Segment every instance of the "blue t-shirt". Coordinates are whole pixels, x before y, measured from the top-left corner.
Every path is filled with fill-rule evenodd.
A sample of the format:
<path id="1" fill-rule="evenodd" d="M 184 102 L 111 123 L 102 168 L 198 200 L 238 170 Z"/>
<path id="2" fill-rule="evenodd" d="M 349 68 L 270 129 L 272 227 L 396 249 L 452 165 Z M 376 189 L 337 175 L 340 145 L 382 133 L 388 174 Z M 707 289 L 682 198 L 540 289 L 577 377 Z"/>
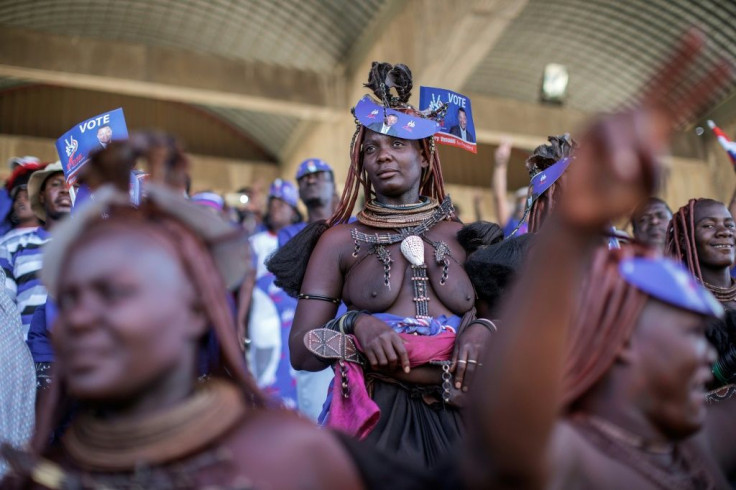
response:
<path id="1" fill-rule="evenodd" d="M 52 324 L 57 314 L 57 310 L 54 302 L 48 298 L 44 306 L 36 308 L 31 319 L 27 342 L 30 351 L 33 358 L 34 362 L 54 362 L 53 352 L 48 333 Z"/>
<path id="2" fill-rule="evenodd" d="M 292 238 L 301 231 L 307 226 L 307 222 L 300 222 L 285 227 L 280 230 L 277 235 L 279 248 L 285 244 Z"/>

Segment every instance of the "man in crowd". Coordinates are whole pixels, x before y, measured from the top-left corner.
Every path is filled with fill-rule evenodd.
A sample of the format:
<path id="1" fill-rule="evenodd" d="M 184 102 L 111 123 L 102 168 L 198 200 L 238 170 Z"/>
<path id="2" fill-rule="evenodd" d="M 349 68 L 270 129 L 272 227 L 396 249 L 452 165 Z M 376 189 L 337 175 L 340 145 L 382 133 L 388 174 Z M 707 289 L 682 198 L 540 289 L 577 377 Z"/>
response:
<path id="1" fill-rule="evenodd" d="M 329 219 L 333 212 L 336 196 L 333 170 L 326 162 L 320 159 L 309 159 L 302 162 L 298 168 L 296 175 L 299 191 L 299 195 L 307 210 L 307 221 L 294 224 L 283 228 L 278 235 L 278 243 L 280 248 L 310 223 Z M 303 371 L 296 371 L 297 405 L 299 411 L 316 421 L 321 411 L 329 386 L 334 374 L 330 368 L 315 372 Z M 292 308 L 296 309 L 296 300 L 283 293 L 283 296 L 292 302 Z M 345 307 L 341 306 L 338 315 L 345 313 Z M 289 363 L 288 352 L 283 362 Z"/>
<path id="2" fill-rule="evenodd" d="M 34 172 L 30 177 L 27 190 L 32 211 L 39 220 L 43 222 L 43 226 L 36 228 L 12 241 L 7 242 L 0 250 L 0 264 L 6 275 L 5 287 L 20 310 L 24 337 L 27 337 L 31 319 L 36 309 L 46 303 L 46 290 L 37 277 L 42 265 L 41 248 L 50 238 L 50 231 L 54 226 L 68 215 L 71 209 L 71 200 L 60 162 L 56 162 Z"/>
<path id="3" fill-rule="evenodd" d="M 631 220 L 633 234 L 635 239 L 662 252 L 664 248 L 668 225 L 672 217 L 672 212 L 666 202 L 656 197 L 651 197 L 636 209 L 632 215 Z"/>
<path id="4" fill-rule="evenodd" d="M 8 217 L 12 230 L 2 237 L 3 241 L 12 237 L 29 232 L 41 224 L 31 208 L 27 188 L 30 177 L 32 173 L 43 168 L 45 165 L 35 162 L 31 162 L 23 165 L 16 166 L 11 175 L 6 182 L 5 188 L 12 202 Z M 1 242 L 0 246 L 4 246 Z"/>

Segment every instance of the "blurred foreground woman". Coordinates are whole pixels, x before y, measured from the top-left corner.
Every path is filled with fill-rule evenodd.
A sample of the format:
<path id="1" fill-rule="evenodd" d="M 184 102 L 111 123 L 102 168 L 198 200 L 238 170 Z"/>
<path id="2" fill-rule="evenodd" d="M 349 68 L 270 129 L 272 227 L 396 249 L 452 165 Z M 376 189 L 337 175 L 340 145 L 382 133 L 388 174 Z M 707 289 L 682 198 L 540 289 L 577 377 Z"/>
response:
<path id="1" fill-rule="evenodd" d="M 672 62 L 656 77 L 640 108 L 600 119 L 583 134 L 575 164 L 568 170 L 565 193 L 537 234 L 524 269 L 501 314 L 501 326 L 483 359 L 484 369 L 478 382 L 487 389 L 474 393 L 469 409 L 472 442 L 482 455 L 468 469 L 476 488 L 633 489 L 726 489 L 736 474 L 736 424 L 733 416 L 736 398 L 706 407 L 706 388 L 715 354 L 705 337 L 707 320 L 723 316 L 723 307 L 680 264 L 660 257 L 656 251 L 627 245 L 612 251 L 600 245 L 600 231 L 652 194 L 660 167 L 658 161 L 675 123 L 689 117 L 729 75 L 719 66 L 697 84 L 678 92 L 678 104 L 669 103 L 703 44 L 698 36 L 688 36 Z"/>

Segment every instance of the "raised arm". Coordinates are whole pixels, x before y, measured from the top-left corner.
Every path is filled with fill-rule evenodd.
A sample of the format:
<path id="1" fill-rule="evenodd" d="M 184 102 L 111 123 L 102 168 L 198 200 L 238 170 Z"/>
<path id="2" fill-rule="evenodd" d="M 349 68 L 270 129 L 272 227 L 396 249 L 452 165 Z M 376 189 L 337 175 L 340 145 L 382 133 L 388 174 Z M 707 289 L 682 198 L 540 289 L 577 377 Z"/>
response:
<path id="1" fill-rule="evenodd" d="M 735 188 L 728 205 L 728 209 L 732 216 L 736 216 L 734 213 L 736 213 L 736 188 Z"/>
<path id="2" fill-rule="evenodd" d="M 502 310 L 500 331 L 493 339 L 483 362 L 485 366 L 477 381 L 486 389 L 474 391 L 469 433 L 476 437 L 469 461 L 482 469 L 474 474 L 468 469 L 471 483 L 483 488 L 540 488 L 543 484 L 551 435 L 559 416 L 567 329 L 575 309 L 575 292 L 580 286 L 581 276 L 597 230 L 602 230 L 607 223 L 625 214 L 652 192 L 659 168 L 657 157 L 665 147 L 673 124 L 692 114 L 729 78 L 720 66 L 707 75 L 675 104 L 670 100 L 702 47 L 702 37 L 689 36 L 669 63 L 654 78 L 638 109 L 600 119 L 585 132 L 574 162 L 569 166 L 564 196 L 538 235 L 523 272 Z"/>
<path id="3" fill-rule="evenodd" d="M 512 144 L 510 141 L 503 141 L 497 149 L 494 155 L 494 170 L 492 178 L 492 185 L 493 197 L 497 214 L 497 221 L 501 228 L 505 226 L 510 216 L 509 206 L 507 198 L 507 172 Z"/>

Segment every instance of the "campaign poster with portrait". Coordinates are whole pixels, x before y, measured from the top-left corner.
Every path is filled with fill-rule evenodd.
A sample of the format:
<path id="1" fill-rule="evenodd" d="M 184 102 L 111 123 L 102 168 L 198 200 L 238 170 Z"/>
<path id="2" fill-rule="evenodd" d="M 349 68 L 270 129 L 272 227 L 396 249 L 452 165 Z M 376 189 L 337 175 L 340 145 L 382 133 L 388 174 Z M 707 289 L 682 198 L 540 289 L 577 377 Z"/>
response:
<path id="1" fill-rule="evenodd" d="M 354 115 L 363 126 L 375 132 L 404 139 L 416 140 L 425 138 L 435 134 L 440 126 L 433 120 L 407 114 L 379 105 L 368 96 L 364 96 L 356 105 L 354 109 Z"/>
<path id="2" fill-rule="evenodd" d="M 128 139 L 128 133 L 122 108 L 118 108 L 90 118 L 78 123 L 57 140 L 56 146 L 66 179 L 69 184 L 74 184 L 80 170 L 89 160 L 91 154 L 106 147 L 111 141 Z"/>
<path id="3" fill-rule="evenodd" d="M 476 133 L 474 125 L 470 98 L 456 92 L 444 89 L 431 87 L 420 87 L 420 100 L 419 107 L 421 111 L 430 110 L 436 110 L 443 104 L 447 105 L 446 115 L 440 126 L 439 132 L 435 134 L 435 141 L 440 144 L 458 147 L 473 153 L 477 153 Z"/>

